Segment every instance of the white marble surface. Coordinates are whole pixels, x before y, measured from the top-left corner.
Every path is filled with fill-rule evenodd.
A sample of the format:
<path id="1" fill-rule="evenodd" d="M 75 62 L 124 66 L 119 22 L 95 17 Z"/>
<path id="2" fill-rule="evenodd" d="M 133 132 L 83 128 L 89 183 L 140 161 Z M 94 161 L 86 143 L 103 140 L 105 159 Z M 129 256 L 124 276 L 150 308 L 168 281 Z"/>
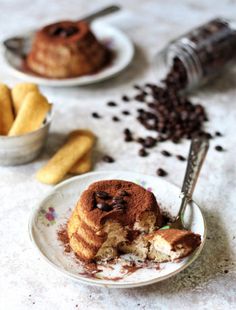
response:
<path id="1" fill-rule="evenodd" d="M 147 309 L 236 309 L 236 214 L 235 210 L 236 164 L 235 156 L 236 152 L 236 76 L 230 75 L 224 76 L 195 94 L 195 100 L 203 103 L 207 110 L 210 120 L 208 125 L 210 131 L 220 130 L 225 136 L 213 141 L 197 187 L 195 196 L 205 213 L 208 229 L 208 240 L 201 256 L 192 266 L 175 277 L 158 284 L 138 289 L 120 290 L 91 287 L 76 283 L 58 274 L 39 258 L 29 241 L 27 227 L 30 212 L 40 199 L 51 187 L 37 183 L 34 177 L 35 172 L 49 157 L 62 141 L 64 136 L 70 129 L 88 127 L 95 131 L 100 139 L 96 149 L 96 170 L 115 169 L 125 169 L 155 175 L 155 171 L 160 165 L 170 172 L 166 179 L 180 186 L 183 178 L 185 164 L 172 158 L 165 158 L 159 152 L 164 148 L 176 153 L 186 155 L 189 146 L 188 142 L 177 145 L 167 143 L 156 148 L 152 155 L 144 159 L 137 156 L 138 145 L 134 144 L 123 144 L 121 132 L 127 125 L 140 131 L 133 117 L 123 118 L 122 122 L 115 124 L 110 120 L 115 110 L 106 108 L 105 102 L 112 99 L 119 102 L 122 94 L 132 94 L 131 86 L 135 83 L 140 83 L 153 80 L 151 61 L 157 47 L 164 45 L 168 40 L 215 15 L 234 17 L 236 13 L 236 1 L 195 0 L 176 1 L 172 0 L 158 1 L 153 0 L 133 1 L 116 1 L 123 5 L 124 10 L 115 16 L 106 18 L 107 22 L 112 23 L 126 32 L 137 46 L 137 53 L 132 65 L 118 77 L 106 82 L 81 88 L 77 87 L 65 89 L 42 88 L 43 92 L 55 103 L 55 117 L 46 149 L 39 159 L 30 164 L 24 166 L 0 169 L 0 309 L 16 310 L 35 309 Z M 77 17 L 110 2 L 103 0 L 98 2 L 88 1 L 1 0 L 0 5 L 0 39 L 30 27 L 38 27 L 54 20 Z M 99 162 L 99 157 L 104 151 L 113 154 L 117 161 L 113 165 Z M 1 60 L 0 67 L 0 80 L 13 85 L 18 82 L 7 74 Z M 89 114 L 93 111 L 100 111 L 104 116 L 103 121 L 92 119 Z M 215 144 L 221 144 L 227 150 L 223 153 L 219 153 L 214 150 Z M 131 112 L 136 108 L 130 103 Z"/>

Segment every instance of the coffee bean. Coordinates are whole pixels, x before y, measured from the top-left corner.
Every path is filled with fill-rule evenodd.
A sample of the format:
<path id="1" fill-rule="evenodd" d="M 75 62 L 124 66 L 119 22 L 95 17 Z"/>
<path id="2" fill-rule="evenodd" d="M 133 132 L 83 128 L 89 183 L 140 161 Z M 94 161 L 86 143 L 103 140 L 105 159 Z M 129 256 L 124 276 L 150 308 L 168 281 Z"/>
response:
<path id="1" fill-rule="evenodd" d="M 113 107 L 117 106 L 117 103 L 113 102 L 114 101 L 110 101 L 106 104 L 108 105 L 106 106 Z"/>
<path id="2" fill-rule="evenodd" d="M 65 30 L 61 27 L 53 27 L 49 29 L 49 34 L 53 36 L 57 36 L 60 35 L 61 32 Z"/>
<path id="3" fill-rule="evenodd" d="M 93 118 L 97 118 L 98 119 L 102 117 L 96 112 L 93 112 L 92 115 Z"/>
<path id="4" fill-rule="evenodd" d="M 157 139 L 158 142 L 163 142 L 167 140 L 166 138 L 162 136 L 158 136 Z"/>
<path id="5" fill-rule="evenodd" d="M 181 161 L 186 161 L 186 158 L 181 155 L 176 155 L 176 158 L 180 160 Z"/>
<path id="6" fill-rule="evenodd" d="M 130 98 L 128 96 L 124 95 L 123 97 L 122 95 L 122 100 L 126 102 L 130 101 Z"/>
<path id="7" fill-rule="evenodd" d="M 211 134 L 206 132 L 205 134 L 204 132 L 204 136 L 208 139 L 212 139 L 212 135 Z"/>
<path id="8" fill-rule="evenodd" d="M 118 117 L 114 116 L 113 115 L 112 120 L 115 122 L 119 122 L 120 120 Z"/>
<path id="9" fill-rule="evenodd" d="M 138 154 L 140 155 L 138 156 L 145 157 L 149 155 L 147 151 L 143 148 L 140 149 Z"/>
<path id="10" fill-rule="evenodd" d="M 122 204 L 116 203 L 118 204 L 114 204 L 113 207 L 114 209 L 118 209 L 122 210 L 126 209 L 126 206 Z"/>
<path id="11" fill-rule="evenodd" d="M 172 137 L 172 142 L 176 144 L 180 143 L 179 142 L 179 138 L 175 137 L 173 139 Z"/>
<path id="12" fill-rule="evenodd" d="M 138 139 L 137 137 L 137 142 L 141 144 L 144 144 L 145 139 L 140 137 Z"/>
<path id="13" fill-rule="evenodd" d="M 148 105 L 147 106 L 152 109 L 156 109 L 157 107 L 156 103 L 150 102 L 146 104 Z"/>
<path id="14" fill-rule="evenodd" d="M 157 140 L 152 137 L 148 136 L 144 141 L 143 145 L 147 148 L 151 148 L 155 146 L 157 142 Z"/>
<path id="15" fill-rule="evenodd" d="M 131 135 L 132 134 L 130 130 L 131 129 L 125 128 L 123 132 L 124 132 L 125 135 Z"/>
<path id="16" fill-rule="evenodd" d="M 130 142 L 133 141 L 133 137 L 131 132 L 127 127 L 124 131 L 124 135 L 125 135 L 124 139 L 126 142 Z"/>
<path id="17" fill-rule="evenodd" d="M 218 152 L 222 152 L 224 150 L 222 146 L 218 145 L 216 147 L 215 145 L 215 150 L 220 151 Z"/>
<path id="18" fill-rule="evenodd" d="M 114 196 L 112 200 L 112 202 L 121 203 L 126 203 L 126 202 L 123 198 L 122 196 Z"/>
<path id="19" fill-rule="evenodd" d="M 121 203 L 125 201 L 123 198 L 124 197 L 118 196 L 114 196 L 113 199 L 115 201 L 119 201 Z"/>
<path id="20" fill-rule="evenodd" d="M 162 150 L 161 153 L 162 155 L 168 157 L 172 156 L 173 155 L 169 152 L 165 150 Z"/>
<path id="21" fill-rule="evenodd" d="M 160 168 L 158 168 L 156 172 L 158 176 L 162 176 L 163 177 L 167 175 L 167 173 L 164 169 Z"/>
<path id="22" fill-rule="evenodd" d="M 123 190 L 120 190 L 118 193 L 118 195 L 122 197 L 126 196 L 130 196 L 130 195 L 127 191 Z"/>
<path id="23" fill-rule="evenodd" d="M 137 95 L 133 98 L 137 101 L 142 102 L 146 101 L 145 100 L 145 95 L 142 93 Z"/>
<path id="24" fill-rule="evenodd" d="M 76 34 L 78 32 L 78 28 L 73 26 L 71 26 L 65 29 L 66 37 Z"/>
<path id="25" fill-rule="evenodd" d="M 215 135 L 218 137 L 222 137 L 223 136 L 221 132 L 217 131 L 216 130 Z"/>
<path id="26" fill-rule="evenodd" d="M 121 112 L 123 113 L 121 114 L 126 115 L 130 115 L 130 112 L 126 110 L 125 110 Z"/>
<path id="27" fill-rule="evenodd" d="M 132 142 L 133 140 L 133 139 L 132 135 L 126 135 L 124 139 L 126 143 L 127 142 Z"/>
<path id="28" fill-rule="evenodd" d="M 104 160 L 102 161 L 109 163 L 113 163 L 115 161 L 112 157 L 108 155 L 104 155 L 102 159 Z"/>
<path id="29" fill-rule="evenodd" d="M 105 203 L 98 203 L 96 206 L 97 208 L 103 211 L 106 211 L 107 212 L 112 210 L 112 208 L 109 204 Z"/>
<path id="30" fill-rule="evenodd" d="M 145 110 L 141 108 L 137 109 L 137 112 L 142 114 L 143 112 L 144 114 Z"/>
<path id="31" fill-rule="evenodd" d="M 65 38 L 75 34 L 78 32 L 78 28 L 73 26 L 72 26 L 65 28 L 59 26 L 55 28 L 51 28 L 49 31 L 49 34 L 53 36 L 58 36 L 63 37 Z"/>
<path id="32" fill-rule="evenodd" d="M 106 200 L 111 198 L 111 197 L 107 192 L 103 191 L 96 191 L 95 193 L 98 198 Z"/>
<path id="33" fill-rule="evenodd" d="M 155 85 L 150 83 L 147 83 L 146 82 L 145 87 L 153 89 L 151 88 L 155 87 Z"/>

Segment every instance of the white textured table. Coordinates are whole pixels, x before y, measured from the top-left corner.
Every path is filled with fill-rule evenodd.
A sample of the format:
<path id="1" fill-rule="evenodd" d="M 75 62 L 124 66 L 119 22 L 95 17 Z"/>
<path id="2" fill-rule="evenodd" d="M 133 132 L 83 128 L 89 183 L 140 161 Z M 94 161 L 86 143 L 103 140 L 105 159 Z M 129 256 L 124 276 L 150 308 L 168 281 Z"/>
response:
<path id="1" fill-rule="evenodd" d="M 155 175 L 155 170 L 160 166 L 170 172 L 166 179 L 180 186 L 183 178 L 185 164 L 172 158 L 168 159 L 160 155 L 160 150 L 164 148 L 176 153 L 186 155 L 189 146 L 188 142 L 178 145 L 167 143 L 162 146 L 157 146 L 152 155 L 144 159 L 137 156 L 138 144 L 124 144 L 121 133 L 129 122 L 130 127 L 140 131 L 132 117 L 123 118 L 123 121 L 114 125 L 111 118 L 115 110 L 106 108 L 105 102 L 112 99 L 119 102 L 122 94 L 129 93 L 133 84 L 152 80 L 151 61 L 156 49 L 172 38 L 193 26 L 216 15 L 236 16 L 236 1 L 193 0 L 177 1 L 136 1 L 119 1 L 126 9 L 122 12 L 106 20 L 119 27 L 129 35 L 137 46 L 137 53 L 132 65 L 118 77 L 106 82 L 92 86 L 63 89 L 43 88 L 43 92 L 55 103 L 55 117 L 46 149 L 38 160 L 24 166 L 0 169 L 0 309 L 14 310 L 37 309 L 160 309 L 236 309 L 236 213 L 235 208 L 236 194 L 235 190 L 236 184 L 236 76 L 223 77 L 197 93 L 195 98 L 204 104 L 210 117 L 209 130 L 213 131 L 218 130 L 224 133 L 224 137 L 213 141 L 198 184 L 195 197 L 202 207 L 206 216 L 208 229 L 208 240 L 201 256 L 191 267 L 171 279 L 155 285 L 137 289 L 120 290 L 91 287 L 76 283 L 58 274 L 39 258 L 29 241 L 27 227 L 30 212 L 40 199 L 51 187 L 37 183 L 34 177 L 35 172 L 49 157 L 62 141 L 64 136 L 70 129 L 88 127 L 95 131 L 100 138 L 96 149 L 97 159 L 95 170 L 116 169 L 131 170 Z M 22 29 L 40 26 L 57 19 L 75 18 L 110 2 L 101 0 L 96 4 L 92 1 L 65 1 L 0 0 L 0 39 Z M 110 152 L 116 159 L 115 164 L 107 164 L 98 161 L 101 152 Z M 0 67 L 0 80 L 13 85 L 18 82 L 6 74 L 1 62 Z M 105 116 L 102 121 L 90 118 L 91 111 L 98 111 Z M 225 147 L 226 152 L 220 153 L 213 149 L 217 143 Z M 135 108 L 130 104 L 131 112 Z"/>

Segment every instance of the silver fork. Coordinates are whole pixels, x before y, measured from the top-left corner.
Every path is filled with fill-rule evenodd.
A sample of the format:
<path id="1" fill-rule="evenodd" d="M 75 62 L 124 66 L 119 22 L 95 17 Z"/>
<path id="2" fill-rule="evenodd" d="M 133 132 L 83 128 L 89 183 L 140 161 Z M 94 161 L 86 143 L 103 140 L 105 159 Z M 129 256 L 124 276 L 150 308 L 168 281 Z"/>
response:
<path id="1" fill-rule="evenodd" d="M 11 37 L 7 39 L 6 39 L 2 42 L 6 49 L 17 55 L 22 57 L 26 55 L 30 48 L 35 31 L 31 31 L 33 32 L 28 33 L 28 35 L 24 36 Z M 120 10 L 120 7 L 116 5 L 113 5 L 106 7 L 86 16 L 80 20 L 84 20 L 90 23 L 94 20 L 100 17 L 116 12 Z"/>
<path id="2" fill-rule="evenodd" d="M 172 228 L 177 229 L 184 229 L 183 219 L 185 210 L 187 205 L 192 198 L 193 193 L 200 171 L 208 150 L 209 146 L 209 140 L 205 138 L 196 138 L 192 140 L 189 153 L 187 166 L 183 183 L 180 196 L 181 202 L 180 208 L 176 218 L 175 218 L 174 222 L 170 223 L 170 224 L 163 227 L 160 229 L 168 229 Z"/>

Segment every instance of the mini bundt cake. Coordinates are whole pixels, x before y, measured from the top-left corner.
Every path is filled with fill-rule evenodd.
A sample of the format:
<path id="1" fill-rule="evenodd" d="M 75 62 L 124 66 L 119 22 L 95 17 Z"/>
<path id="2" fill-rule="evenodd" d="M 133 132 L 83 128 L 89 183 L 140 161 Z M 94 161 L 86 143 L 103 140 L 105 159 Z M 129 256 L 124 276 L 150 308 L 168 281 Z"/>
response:
<path id="1" fill-rule="evenodd" d="M 46 26 L 37 32 L 33 40 L 32 47 L 26 59 L 26 65 L 30 70 L 39 75 L 50 78 L 58 78 L 56 79 L 74 77 L 93 73 L 101 69 L 106 64 L 108 56 L 108 50 L 99 42 L 91 31 L 88 24 L 83 21 L 76 22 L 68 21 L 63 21 Z"/>
<path id="2" fill-rule="evenodd" d="M 68 234 L 71 248 L 81 260 L 87 261 L 105 259 L 111 259 L 117 256 L 119 251 L 126 252 L 125 247 L 125 243 L 133 242 L 137 239 L 144 240 L 142 236 L 151 232 L 161 227 L 162 219 L 159 207 L 153 194 L 140 186 L 131 182 L 119 180 L 104 180 L 92 184 L 83 192 L 71 217 L 68 223 Z"/>

